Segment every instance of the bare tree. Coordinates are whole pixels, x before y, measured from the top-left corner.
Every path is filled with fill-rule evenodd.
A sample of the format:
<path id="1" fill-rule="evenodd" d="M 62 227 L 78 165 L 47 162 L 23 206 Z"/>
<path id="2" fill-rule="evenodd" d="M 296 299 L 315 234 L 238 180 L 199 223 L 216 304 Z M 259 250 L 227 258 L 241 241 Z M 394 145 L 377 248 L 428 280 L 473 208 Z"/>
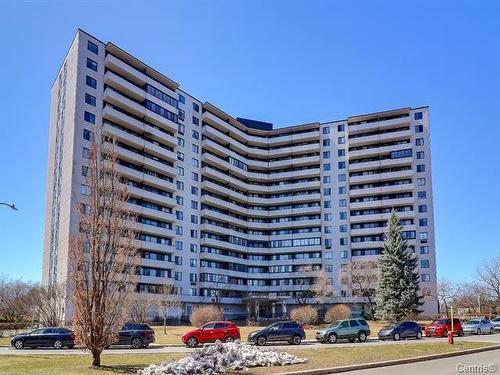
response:
<path id="1" fill-rule="evenodd" d="M 163 318 L 163 323 L 164 333 L 167 334 L 167 320 L 170 315 L 175 311 L 179 312 L 183 305 L 178 294 L 177 290 L 173 284 L 165 284 L 160 288 L 159 299 L 157 302 L 157 305 L 162 314 Z"/>
<path id="2" fill-rule="evenodd" d="M 334 290 L 331 281 L 328 276 L 326 272 L 322 270 L 318 272 L 312 283 L 307 283 L 301 284 L 300 289 L 296 294 L 295 298 L 297 305 L 302 306 L 308 305 L 311 299 L 315 299 L 314 304 L 317 305 L 324 302 L 326 298 L 333 296 Z M 306 273 L 315 271 L 309 264 L 300 268 L 300 271 Z"/>
<path id="3" fill-rule="evenodd" d="M 153 295 L 142 293 L 136 293 L 132 296 L 131 301 L 129 315 L 130 321 L 138 323 L 143 323 L 148 321 L 149 319 L 148 313 L 156 308 L 156 302 Z"/>
<path id="4" fill-rule="evenodd" d="M 500 255 L 497 257 L 487 261 L 481 266 L 477 268 L 476 274 L 475 278 L 478 282 L 491 297 L 498 305 L 500 302 Z"/>
<path id="5" fill-rule="evenodd" d="M 120 182 L 120 175 L 117 168 L 117 159 L 113 144 L 99 134 L 95 134 L 90 149 L 88 163 L 88 172 L 84 182 L 88 189 L 87 200 L 82 203 L 80 214 L 80 233 L 71 239 L 70 248 L 70 255 L 72 262 L 71 278 L 73 291 L 73 327 L 77 344 L 89 350 L 93 357 L 92 366 L 101 366 L 101 354 L 104 348 L 117 341 L 119 329 L 127 319 L 131 294 L 134 290 L 137 276 L 135 271 L 139 261 L 133 217 L 127 206 L 128 195 L 126 189 Z"/>
<path id="6" fill-rule="evenodd" d="M 448 307 L 453 303 L 456 298 L 458 294 L 458 286 L 450 281 L 446 279 L 441 279 L 438 283 L 437 288 L 438 310 L 439 314 L 441 311 L 441 306 L 443 307 L 447 317 L 449 317 Z"/>
<path id="7" fill-rule="evenodd" d="M 0 319 L 1 319 L 7 322 L 24 322 L 33 319 L 33 291 L 37 284 L 35 284 L 21 280 L 10 280 L 3 276 L 0 280 Z"/>
<path id="8" fill-rule="evenodd" d="M 369 308 L 369 314 L 372 320 L 376 320 L 376 303 L 375 290 L 378 277 L 377 273 L 378 271 L 377 262 L 374 260 L 369 260 L 365 261 L 354 261 L 347 265 L 342 269 L 341 276 L 341 280 L 343 284 L 350 288 L 353 296 L 360 297 L 365 305 Z"/>
<path id="9" fill-rule="evenodd" d="M 63 322 L 66 303 L 66 290 L 64 285 L 58 284 L 52 284 L 54 285 L 42 286 L 35 289 L 33 295 L 33 302 L 34 314 L 36 318 L 43 326 L 50 327 L 57 327 Z"/>

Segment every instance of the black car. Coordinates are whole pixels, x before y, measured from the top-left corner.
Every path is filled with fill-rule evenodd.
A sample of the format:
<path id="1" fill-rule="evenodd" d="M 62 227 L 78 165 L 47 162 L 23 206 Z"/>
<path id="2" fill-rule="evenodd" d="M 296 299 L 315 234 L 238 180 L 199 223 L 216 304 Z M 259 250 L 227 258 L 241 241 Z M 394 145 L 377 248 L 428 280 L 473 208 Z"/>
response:
<path id="1" fill-rule="evenodd" d="M 143 348 L 147 347 L 150 343 L 154 343 L 155 339 L 155 334 L 153 329 L 149 325 L 140 323 L 129 323 L 125 324 L 119 332 L 119 339 L 114 345 L 129 345 L 136 349 Z"/>
<path id="2" fill-rule="evenodd" d="M 248 342 L 254 342 L 258 345 L 264 345 L 268 342 L 279 341 L 286 341 L 290 344 L 297 345 L 301 343 L 301 340 L 305 339 L 305 333 L 303 327 L 298 323 L 291 321 L 286 321 L 282 322 L 278 322 L 260 330 L 252 332 L 248 335 Z"/>
<path id="3" fill-rule="evenodd" d="M 391 339 L 397 341 L 401 339 L 410 338 L 422 339 L 422 327 L 415 322 L 411 321 L 404 321 L 396 323 L 390 324 L 384 327 L 378 332 L 378 336 L 380 340 Z"/>
<path id="4" fill-rule="evenodd" d="M 41 347 L 52 347 L 56 349 L 62 349 L 63 347 L 72 348 L 74 347 L 74 332 L 66 328 L 48 327 L 35 330 L 29 333 L 14 336 L 10 344 L 17 349 L 22 349 L 25 347 L 30 347 L 34 348 Z"/>

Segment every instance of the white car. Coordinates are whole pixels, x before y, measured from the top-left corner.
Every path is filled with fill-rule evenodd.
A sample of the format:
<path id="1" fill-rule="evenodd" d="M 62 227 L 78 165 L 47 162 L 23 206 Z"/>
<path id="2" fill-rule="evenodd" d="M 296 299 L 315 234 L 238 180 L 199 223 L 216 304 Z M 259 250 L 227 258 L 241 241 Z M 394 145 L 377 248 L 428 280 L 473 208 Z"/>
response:
<path id="1" fill-rule="evenodd" d="M 471 319 L 461 326 L 464 332 L 464 333 L 473 334 L 490 334 L 494 333 L 495 328 L 492 322 L 488 320 L 484 319 Z"/>
<path id="2" fill-rule="evenodd" d="M 495 329 L 500 331 L 500 317 L 496 317 L 496 318 L 492 320 L 492 322 L 494 326 Z"/>

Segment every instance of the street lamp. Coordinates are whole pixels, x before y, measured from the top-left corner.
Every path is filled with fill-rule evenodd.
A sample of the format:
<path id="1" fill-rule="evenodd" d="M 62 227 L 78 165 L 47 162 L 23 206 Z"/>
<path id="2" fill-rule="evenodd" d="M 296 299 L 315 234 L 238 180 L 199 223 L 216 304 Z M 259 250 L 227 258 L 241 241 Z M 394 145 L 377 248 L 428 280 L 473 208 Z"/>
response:
<path id="1" fill-rule="evenodd" d="M 0 202 L 0 205 L 4 205 L 12 209 L 13 210 L 17 211 L 19 209 L 14 205 L 16 204 L 10 204 L 2 202 Z"/>

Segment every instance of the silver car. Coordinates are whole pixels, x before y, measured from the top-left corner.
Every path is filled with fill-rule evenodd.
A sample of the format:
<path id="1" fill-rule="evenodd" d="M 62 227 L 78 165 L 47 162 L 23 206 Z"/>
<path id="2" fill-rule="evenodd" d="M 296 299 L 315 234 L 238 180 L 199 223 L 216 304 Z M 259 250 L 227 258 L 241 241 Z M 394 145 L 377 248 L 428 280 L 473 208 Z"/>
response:
<path id="1" fill-rule="evenodd" d="M 495 330 L 499 330 L 500 332 L 500 317 L 496 317 L 496 318 L 492 320 L 492 322 L 494 326 Z"/>
<path id="2" fill-rule="evenodd" d="M 494 333 L 494 326 L 492 322 L 488 320 L 484 319 L 471 319 L 461 326 L 464 332 L 464 333 L 481 335 L 479 334 L 490 334 Z"/>

